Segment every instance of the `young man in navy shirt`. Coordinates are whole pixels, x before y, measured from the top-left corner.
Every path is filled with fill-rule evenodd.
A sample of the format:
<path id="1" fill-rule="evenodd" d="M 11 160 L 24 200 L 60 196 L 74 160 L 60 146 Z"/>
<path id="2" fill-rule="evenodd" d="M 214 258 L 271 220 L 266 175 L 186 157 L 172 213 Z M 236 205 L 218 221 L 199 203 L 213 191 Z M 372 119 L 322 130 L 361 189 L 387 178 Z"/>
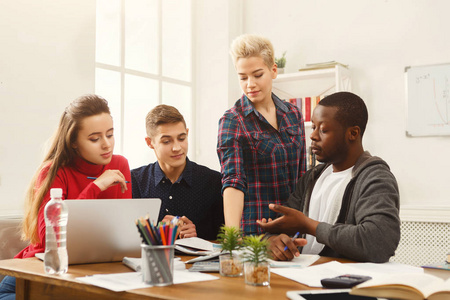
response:
<path id="1" fill-rule="evenodd" d="M 204 166 L 199 165 L 187 159 L 188 145 L 188 130 L 184 118 L 175 107 L 164 105 L 158 105 L 146 115 L 146 122 L 147 137 L 145 139 L 148 146 L 155 151 L 157 162 L 131 170 L 133 198 L 160 198 L 162 202 L 158 221 L 169 221 L 175 216 L 180 216 L 184 223 L 181 227 L 180 238 L 197 237 L 209 240 L 215 240 L 220 227 L 224 223 L 223 206 L 223 201 L 221 193 L 221 174 Z"/>

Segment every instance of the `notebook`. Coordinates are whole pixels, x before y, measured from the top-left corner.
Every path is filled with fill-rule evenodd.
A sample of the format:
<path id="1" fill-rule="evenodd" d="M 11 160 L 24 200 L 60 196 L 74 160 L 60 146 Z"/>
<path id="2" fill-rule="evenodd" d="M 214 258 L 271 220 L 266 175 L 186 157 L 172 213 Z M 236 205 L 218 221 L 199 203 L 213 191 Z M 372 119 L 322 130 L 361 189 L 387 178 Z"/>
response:
<path id="1" fill-rule="evenodd" d="M 161 199 L 91 199 L 89 200 L 65 200 L 69 212 L 67 228 L 67 247 L 69 264 L 99 263 L 104 262 L 122 261 L 125 256 L 132 257 L 140 257 L 141 253 L 140 247 L 141 241 L 139 233 L 136 227 L 135 220 L 148 214 L 151 221 L 157 221 L 161 203 Z M 41 256 L 35 255 L 43 260 L 43 252 Z"/>

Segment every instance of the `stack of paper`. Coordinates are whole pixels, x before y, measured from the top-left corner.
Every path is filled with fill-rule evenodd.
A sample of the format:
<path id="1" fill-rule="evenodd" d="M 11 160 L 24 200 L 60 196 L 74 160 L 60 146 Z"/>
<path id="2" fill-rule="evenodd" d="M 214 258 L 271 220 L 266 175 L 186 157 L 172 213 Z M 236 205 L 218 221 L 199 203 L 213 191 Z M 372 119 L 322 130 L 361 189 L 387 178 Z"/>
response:
<path id="1" fill-rule="evenodd" d="M 343 67 L 348 68 L 348 65 L 343 64 L 335 61 L 330 61 L 328 62 L 327 62 L 307 64 L 303 67 L 298 70 L 300 71 L 313 70 L 320 69 L 333 68 L 337 65 L 339 65 Z"/>

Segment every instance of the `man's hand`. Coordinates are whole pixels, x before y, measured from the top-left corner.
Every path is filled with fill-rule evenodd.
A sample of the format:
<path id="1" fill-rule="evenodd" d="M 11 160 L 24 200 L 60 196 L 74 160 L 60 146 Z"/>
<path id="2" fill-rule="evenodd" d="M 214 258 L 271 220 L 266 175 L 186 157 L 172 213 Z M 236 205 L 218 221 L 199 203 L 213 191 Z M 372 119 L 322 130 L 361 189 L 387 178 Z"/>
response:
<path id="1" fill-rule="evenodd" d="M 290 237 L 285 234 L 281 234 L 279 235 L 270 237 L 268 240 L 269 242 L 269 248 L 272 254 L 272 258 L 275 260 L 286 261 L 291 261 L 294 257 L 298 257 L 300 254 L 297 247 L 306 245 L 306 240 L 302 238 L 296 238 L 293 242 Z M 286 251 L 284 249 L 287 247 Z"/>
<path id="2" fill-rule="evenodd" d="M 197 237 L 196 228 L 195 224 L 190 220 L 186 217 L 184 216 L 179 219 L 185 224 L 180 225 L 180 238 L 186 238 L 193 237 Z"/>
<path id="3" fill-rule="evenodd" d="M 274 211 L 284 215 L 274 220 L 270 220 L 268 221 L 264 219 L 260 220 L 257 220 L 258 225 L 267 232 L 274 233 L 284 233 L 289 235 L 293 235 L 297 232 L 310 234 L 315 236 L 316 229 L 319 222 L 314 220 L 307 217 L 301 212 L 295 209 L 279 205 L 273 204 L 269 204 L 269 208 Z"/>
<path id="4" fill-rule="evenodd" d="M 187 217 L 183 216 L 184 217 L 179 218 L 178 223 L 179 227 L 178 228 L 179 237 L 182 238 L 197 237 L 196 228 L 195 224 L 189 219 Z M 171 222 L 174 217 L 173 215 L 165 215 L 161 222 L 166 223 L 167 223 Z"/>

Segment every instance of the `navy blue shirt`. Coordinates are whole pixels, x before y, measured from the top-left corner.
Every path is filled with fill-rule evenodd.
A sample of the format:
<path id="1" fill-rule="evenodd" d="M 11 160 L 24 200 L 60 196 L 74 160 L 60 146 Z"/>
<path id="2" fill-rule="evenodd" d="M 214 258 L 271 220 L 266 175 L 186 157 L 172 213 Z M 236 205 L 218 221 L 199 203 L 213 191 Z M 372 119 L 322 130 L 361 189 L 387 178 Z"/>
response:
<path id="1" fill-rule="evenodd" d="M 223 202 L 221 191 L 221 174 L 204 166 L 199 165 L 187 159 L 186 167 L 183 172 L 176 182 L 172 184 L 171 182 L 165 175 L 157 162 L 131 170 L 132 186 L 132 192 L 133 198 L 160 198 L 162 202 L 158 218 L 158 222 L 162 220 L 165 215 L 184 216 L 188 218 L 195 224 L 198 237 L 209 240 L 216 240 L 219 229 L 224 223 Z"/>

